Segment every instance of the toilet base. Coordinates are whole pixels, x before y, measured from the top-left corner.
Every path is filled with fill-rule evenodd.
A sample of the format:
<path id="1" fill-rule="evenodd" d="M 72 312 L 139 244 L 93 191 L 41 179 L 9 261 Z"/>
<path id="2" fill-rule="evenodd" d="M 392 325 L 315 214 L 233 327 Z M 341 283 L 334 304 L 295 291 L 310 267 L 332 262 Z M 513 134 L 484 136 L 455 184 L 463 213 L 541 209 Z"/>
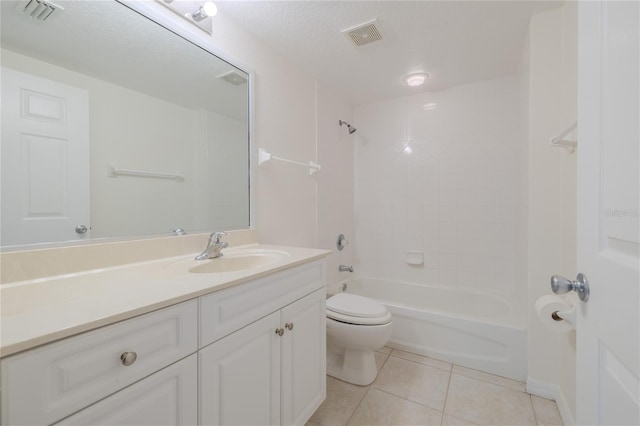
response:
<path id="1" fill-rule="evenodd" d="M 328 340 L 327 343 L 327 375 L 349 383 L 364 386 L 371 384 L 375 379 L 377 375 L 374 350 L 342 349 L 341 354 L 337 347 Z"/>

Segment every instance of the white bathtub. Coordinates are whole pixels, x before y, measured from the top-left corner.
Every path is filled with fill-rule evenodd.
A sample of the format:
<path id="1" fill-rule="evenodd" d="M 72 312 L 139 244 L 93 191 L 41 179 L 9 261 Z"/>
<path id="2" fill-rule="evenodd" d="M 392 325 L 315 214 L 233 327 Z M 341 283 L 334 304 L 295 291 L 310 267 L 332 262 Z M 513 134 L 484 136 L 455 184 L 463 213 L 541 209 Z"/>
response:
<path id="1" fill-rule="evenodd" d="M 393 333 L 388 346 L 522 381 L 526 379 L 527 362 L 526 355 L 526 330 L 524 324 L 524 316 L 515 302 L 489 294 L 458 290 L 442 287 L 421 285 L 366 278 L 362 279 L 353 279 L 347 282 L 346 292 L 377 299 L 387 307 L 393 316 Z"/>

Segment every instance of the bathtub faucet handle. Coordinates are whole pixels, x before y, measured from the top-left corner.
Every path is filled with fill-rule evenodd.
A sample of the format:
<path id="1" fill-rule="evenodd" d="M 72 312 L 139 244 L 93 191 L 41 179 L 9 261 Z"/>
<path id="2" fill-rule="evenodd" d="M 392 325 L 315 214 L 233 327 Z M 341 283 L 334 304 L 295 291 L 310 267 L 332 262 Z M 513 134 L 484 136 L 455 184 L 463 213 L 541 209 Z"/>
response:
<path id="1" fill-rule="evenodd" d="M 348 272 L 352 273 L 354 272 L 353 267 L 354 266 L 339 265 L 339 272 Z"/>

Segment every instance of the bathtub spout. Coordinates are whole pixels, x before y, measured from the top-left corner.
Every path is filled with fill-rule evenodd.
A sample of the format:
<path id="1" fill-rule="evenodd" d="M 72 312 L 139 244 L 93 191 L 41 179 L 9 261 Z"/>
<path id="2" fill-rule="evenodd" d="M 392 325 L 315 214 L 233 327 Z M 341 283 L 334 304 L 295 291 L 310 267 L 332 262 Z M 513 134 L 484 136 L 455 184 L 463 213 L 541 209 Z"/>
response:
<path id="1" fill-rule="evenodd" d="M 339 272 L 348 272 L 352 273 L 354 272 L 353 267 L 354 266 L 339 265 Z"/>

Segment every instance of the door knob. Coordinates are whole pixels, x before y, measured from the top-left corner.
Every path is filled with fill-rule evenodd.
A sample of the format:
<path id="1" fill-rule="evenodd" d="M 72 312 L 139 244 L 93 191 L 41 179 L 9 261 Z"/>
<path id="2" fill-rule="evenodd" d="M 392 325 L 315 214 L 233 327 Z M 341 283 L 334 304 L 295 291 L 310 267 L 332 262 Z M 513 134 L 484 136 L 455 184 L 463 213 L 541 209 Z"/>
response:
<path id="1" fill-rule="evenodd" d="M 562 294 L 572 291 L 576 291 L 580 300 L 584 302 L 588 301 L 590 292 L 589 287 L 589 283 L 586 276 L 582 273 L 579 273 L 575 281 L 572 281 L 564 277 L 557 275 L 553 275 L 551 278 L 550 283 L 553 293 Z"/>
<path id="2" fill-rule="evenodd" d="M 88 228 L 84 225 L 79 225 L 75 227 L 75 232 L 78 234 L 84 234 L 87 232 Z"/>

